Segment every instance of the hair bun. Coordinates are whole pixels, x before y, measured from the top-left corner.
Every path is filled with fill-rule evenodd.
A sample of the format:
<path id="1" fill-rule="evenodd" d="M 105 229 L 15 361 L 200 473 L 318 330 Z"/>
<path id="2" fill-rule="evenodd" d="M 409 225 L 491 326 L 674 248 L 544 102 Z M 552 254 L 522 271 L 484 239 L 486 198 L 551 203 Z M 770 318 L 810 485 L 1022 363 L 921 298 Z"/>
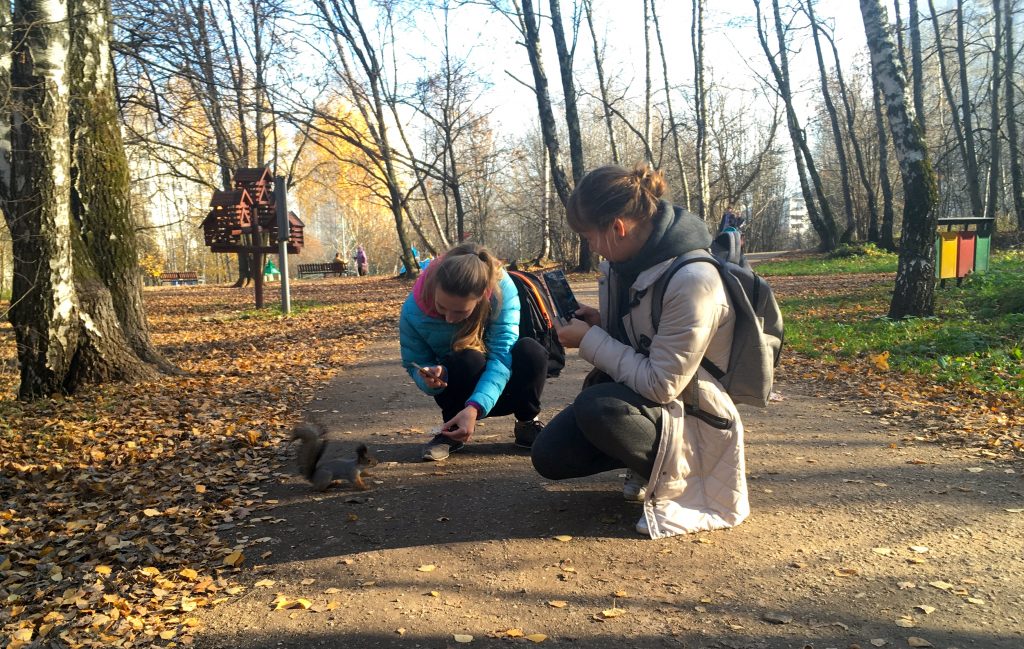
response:
<path id="1" fill-rule="evenodd" d="M 667 183 L 662 173 L 645 163 L 641 162 L 634 166 L 633 173 L 639 187 L 645 191 L 656 200 L 660 199 L 664 194 L 667 188 Z"/>

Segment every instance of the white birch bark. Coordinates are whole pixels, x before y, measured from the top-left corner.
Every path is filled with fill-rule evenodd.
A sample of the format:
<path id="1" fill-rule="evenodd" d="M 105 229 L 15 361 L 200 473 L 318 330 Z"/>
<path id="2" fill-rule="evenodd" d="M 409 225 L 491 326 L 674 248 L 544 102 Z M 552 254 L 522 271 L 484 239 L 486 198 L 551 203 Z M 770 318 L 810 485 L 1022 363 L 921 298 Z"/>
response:
<path id="1" fill-rule="evenodd" d="M 10 211 L 8 218 L 14 249 L 14 280 L 12 286 L 12 305 L 9 316 L 16 333 L 22 380 L 19 393 L 22 398 L 44 397 L 59 391 L 77 346 L 79 323 L 72 262 L 68 112 L 69 90 L 66 72 L 69 38 L 67 0 L 22 0 L 16 3 L 13 18 L 13 53 L 11 71 L 12 124 L 11 143 L 12 148 Z"/>

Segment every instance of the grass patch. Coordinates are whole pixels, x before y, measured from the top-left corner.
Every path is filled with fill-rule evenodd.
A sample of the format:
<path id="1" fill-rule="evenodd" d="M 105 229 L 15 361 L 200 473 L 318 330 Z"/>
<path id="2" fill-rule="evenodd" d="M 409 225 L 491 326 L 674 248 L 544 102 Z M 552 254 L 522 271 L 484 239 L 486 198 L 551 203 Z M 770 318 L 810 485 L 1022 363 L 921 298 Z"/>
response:
<path id="1" fill-rule="evenodd" d="M 829 291 L 824 281 L 822 290 L 780 300 L 785 317 L 787 342 L 793 349 L 809 356 L 830 359 L 866 357 L 895 371 L 916 373 L 936 382 L 954 384 L 967 381 L 986 391 L 1011 393 L 1024 400 L 1024 253 L 1002 253 L 994 257 L 990 273 L 969 278 L 961 287 L 950 286 L 937 290 L 935 317 L 893 321 L 886 318 L 892 287 L 890 283 L 864 283 L 843 287 L 842 292 Z"/>
<path id="2" fill-rule="evenodd" d="M 841 273 L 896 273 L 898 258 L 896 254 L 884 251 L 871 244 L 843 245 L 829 255 L 816 255 L 798 259 L 769 261 L 757 265 L 756 269 L 759 274 L 766 276 L 788 275 L 793 276 L 818 275 Z"/>

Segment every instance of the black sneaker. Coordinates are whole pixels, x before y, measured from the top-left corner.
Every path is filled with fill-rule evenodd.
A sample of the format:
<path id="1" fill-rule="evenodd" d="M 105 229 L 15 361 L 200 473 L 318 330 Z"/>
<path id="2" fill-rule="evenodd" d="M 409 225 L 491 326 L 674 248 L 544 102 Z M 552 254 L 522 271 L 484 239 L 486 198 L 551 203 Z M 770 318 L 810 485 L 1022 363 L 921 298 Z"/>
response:
<path id="1" fill-rule="evenodd" d="M 521 448 L 528 449 L 532 448 L 533 443 L 544 427 L 544 424 L 537 418 L 526 421 L 516 421 L 514 428 L 515 445 Z"/>
<path id="2" fill-rule="evenodd" d="M 422 454 L 422 460 L 427 461 L 441 461 L 447 459 L 451 453 L 461 450 L 465 445 L 463 442 L 454 440 L 448 436 L 438 433 L 434 438 L 423 447 Z"/>

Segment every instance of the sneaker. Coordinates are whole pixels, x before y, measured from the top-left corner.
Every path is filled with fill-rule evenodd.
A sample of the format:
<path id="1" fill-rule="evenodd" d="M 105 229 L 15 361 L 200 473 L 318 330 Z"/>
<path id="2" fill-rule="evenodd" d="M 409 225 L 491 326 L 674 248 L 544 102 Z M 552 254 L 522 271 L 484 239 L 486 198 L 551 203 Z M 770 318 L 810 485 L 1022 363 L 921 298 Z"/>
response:
<path id="1" fill-rule="evenodd" d="M 636 524 L 635 529 L 638 534 L 645 536 L 650 537 L 650 533 L 648 524 L 646 516 L 642 516 Z"/>
<path id="2" fill-rule="evenodd" d="M 434 438 L 423 447 L 422 456 L 422 460 L 427 461 L 441 461 L 447 459 L 451 453 L 461 450 L 465 445 L 463 442 L 454 440 L 449 437 L 439 433 Z"/>
<path id="3" fill-rule="evenodd" d="M 527 421 L 516 421 L 514 429 L 515 446 L 526 449 L 530 449 L 539 433 L 543 430 L 544 425 L 539 419 L 535 418 Z"/>
<path id="4" fill-rule="evenodd" d="M 646 496 L 647 490 L 647 481 L 638 475 L 629 470 L 627 470 L 623 488 L 623 496 L 626 501 L 631 502 L 643 502 Z"/>

